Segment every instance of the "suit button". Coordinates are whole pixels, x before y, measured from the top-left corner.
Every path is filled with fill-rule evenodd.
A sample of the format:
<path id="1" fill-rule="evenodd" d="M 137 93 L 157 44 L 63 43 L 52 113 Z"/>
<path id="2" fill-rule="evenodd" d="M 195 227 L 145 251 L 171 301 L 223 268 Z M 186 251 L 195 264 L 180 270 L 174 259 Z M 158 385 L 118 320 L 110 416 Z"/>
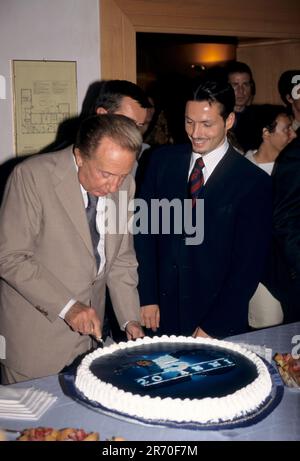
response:
<path id="1" fill-rule="evenodd" d="M 168 294 L 166 292 L 162 292 L 161 294 L 162 296 L 166 296 Z"/>
<path id="2" fill-rule="evenodd" d="M 290 274 L 291 279 L 294 280 L 297 278 L 297 274 L 296 271 L 291 271 Z"/>
<path id="3" fill-rule="evenodd" d="M 177 269 L 177 265 L 175 264 L 173 264 L 172 267 L 173 269 Z"/>

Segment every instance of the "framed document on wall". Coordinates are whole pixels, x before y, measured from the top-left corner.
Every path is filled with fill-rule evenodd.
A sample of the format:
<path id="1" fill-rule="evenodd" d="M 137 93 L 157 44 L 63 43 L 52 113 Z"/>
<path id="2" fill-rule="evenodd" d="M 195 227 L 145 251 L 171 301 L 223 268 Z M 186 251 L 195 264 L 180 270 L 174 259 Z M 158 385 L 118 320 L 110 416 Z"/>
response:
<path id="1" fill-rule="evenodd" d="M 16 155 L 26 155 L 35 153 L 54 141 L 56 137 L 57 130 L 61 122 L 77 114 L 77 86 L 76 61 L 44 61 L 22 60 L 13 60 L 14 122 L 15 148 Z"/>

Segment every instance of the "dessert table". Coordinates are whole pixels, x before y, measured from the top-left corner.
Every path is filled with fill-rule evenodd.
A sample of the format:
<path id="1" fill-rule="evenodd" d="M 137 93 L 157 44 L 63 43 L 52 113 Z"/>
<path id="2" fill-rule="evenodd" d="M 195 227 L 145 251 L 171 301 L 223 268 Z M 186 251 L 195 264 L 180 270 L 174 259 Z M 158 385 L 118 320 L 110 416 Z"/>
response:
<path id="1" fill-rule="evenodd" d="M 100 435 L 100 441 L 110 439 L 114 436 L 122 437 L 129 441 L 190 441 L 215 440 L 222 441 L 229 440 L 233 441 L 238 440 L 248 441 L 255 440 L 269 440 L 300 441 L 300 389 L 291 389 L 284 386 L 284 395 L 278 406 L 266 418 L 255 424 L 247 427 L 215 430 L 192 430 L 143 425 L 114 417 L 93 410 L 75 401 L 64 394 L 60 385 L 58 376 L 51 376 L 43 378 L 8 386 L 12 388 L 23 387 L 32 387 L 49 392 L 59 398 L 38 421 L 28 421 L 0 419 L 0 427 L 9 429 L 20 430 L 27 427 L 45 426 L 59 428 L 69 427 L 82 428 L 86 431 L 97 431 Z M 291 352 L 293 348 L 300 354 L 300 322 L 255 331 L 226 339 L 233 342 L 264 346 L 272 349 L 272 355 L 277 352 Z"/>

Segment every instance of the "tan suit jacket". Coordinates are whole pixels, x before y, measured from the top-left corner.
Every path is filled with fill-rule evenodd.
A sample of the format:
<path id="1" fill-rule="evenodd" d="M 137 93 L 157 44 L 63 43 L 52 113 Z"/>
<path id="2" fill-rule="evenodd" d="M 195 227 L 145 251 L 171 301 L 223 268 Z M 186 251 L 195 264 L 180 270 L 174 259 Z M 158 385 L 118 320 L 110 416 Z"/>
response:
<path id="1" fill-rule="evenodd" d="M 57 373 L 66 365 L 71 363 L 76 356 L 88 350 L 91 346 L 91 338 L 75 332 L 58 316 L 64 306 L 72 298 L 95 307 L 102 322 L 104 314 L 106 283 L 109 288 L 116 315 L 120 326 L 130 320 L 139 320 L 139 302 L 137 290 L 137 264 L 133 248 L 132 235 L 124 232 L 124 221 L 120 233 L 114 235 L 106 234 L 105 239 L 106 264 L 103 272 L 98 275 L 82 196 L 71 147 L 58 152 L 34 156 L 17 166 L 11 176 L 6 191 L 0 214 L 0 332 L 6 339 L 6 359 L 2 361 L 3 365 L 29 377 L 38 377 Z M 131 176 L 127 176 L 121 188 L 132 198 L 134 193 L 134 182 Z M 107 196 L 115 202 L 118 211 L 118 193 Z"/>

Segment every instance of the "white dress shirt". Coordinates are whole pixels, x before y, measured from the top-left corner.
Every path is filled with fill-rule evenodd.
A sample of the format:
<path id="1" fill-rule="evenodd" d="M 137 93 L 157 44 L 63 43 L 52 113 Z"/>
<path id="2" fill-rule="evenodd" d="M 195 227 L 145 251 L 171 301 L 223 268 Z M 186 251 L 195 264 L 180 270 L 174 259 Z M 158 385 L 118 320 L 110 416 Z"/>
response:
<path id="1" fill-rule="evenodd" d="M 106 260 L 105 251 L 105 215 L 106 197 L 104 196 L 99 197 L 97 205 L 96 224 L 97 229 L 100 235 L 100 237 L 97 249 L 100 256 L 100 265 L 98 271 L 98 275 L 104 268 Z M 71 299 L 63 308 L 59 315 L 63 320 L 66 314 L 71 307 L 75 304 L 77 300 Z M 85 207 L 86 209 L 88 205 L 88 200 L 87 191 L 83 188 L 81 184 L 80 185 L 81 191 Z"/>
<path id="2" fill-rule="evenodd" d="M 203 156 L 201 154 L 193 152 L 191 157 L 190 166 L 189 170 L 188 177 L 189 178 L 194 167 L 195 163 L 198 158 L 202 157 L 204 164 L 203 172 L 204 180 L 204 184 L 205 184 L 217 165 L 221 160 L 225 154 L 229 147 L 229 144 L 226 137 L 224 143 L 217 148 Z"/>
<path id="3" fill-rule="evenodd" d="M 97 248 L 98 252 L 100 256 L 100 265 L 98 271 L 99 274 L 103 269 L 105 265 L 106 260 L 105 253 L 105 216 L 106 196 L 100 196 L 97 203 L 96 223 L 96 227 L 100 237 Z M 85 208 L 87 208 L 88 204 L 88 200 L 87 191 L 80 185 L 81 190 L 84 202 Z"/>

